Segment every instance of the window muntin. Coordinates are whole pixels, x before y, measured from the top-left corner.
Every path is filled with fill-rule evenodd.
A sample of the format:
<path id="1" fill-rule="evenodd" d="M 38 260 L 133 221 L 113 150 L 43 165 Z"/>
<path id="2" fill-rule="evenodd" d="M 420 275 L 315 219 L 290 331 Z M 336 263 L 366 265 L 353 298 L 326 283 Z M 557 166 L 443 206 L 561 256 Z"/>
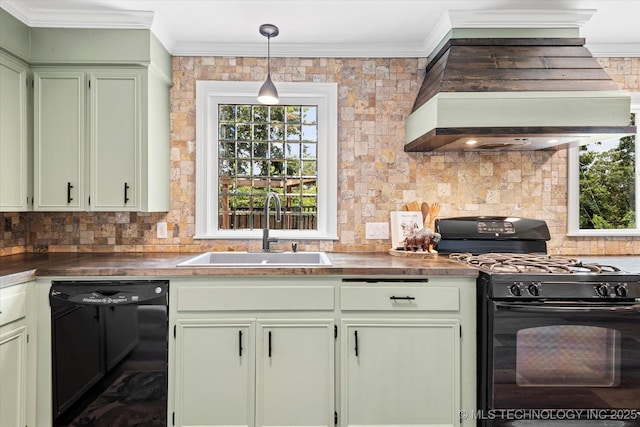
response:
<path id="1" fill-rule="evenodd" d="M 637 217 L 640 207 L 640 199 L 638 182 L 640 182 L 640 154 L 637 146 L 638 134 L 627 137 L 594 143 L 581 147 L 569 148 L 568 165 L 569 178 L 568 217 L 568 234 L 578 236 L 613 236 L 640 235 L 640 222 Z M 637 125 L 637 119 L 640 115 L 640 94 L 632 94 L 631 122 Z"/>
<path id="2" fill-rule="evenodd" d="M 280 102 L 279 106 L 264 106 L 255 102 L 260 83 L 254 82 L 198 81 L 196 85 L 196 194 L 195 237 L 235 239 L 259 238 L 264 224 L 262 217 L 266 192 L 268 188 L 279 194 L 284 209 L 291 208 L 284 212 L 282 225 L 275 222 L 272 205 L 270 227 L 276 228 L 271 235 L 282 238 L 337 240 L 337 85 L 333 83 L 279 83 Z M 239 220 L 239 202 L 243 203 L 244 219 Z M 251 184 L 251 191 L 243 184 Z M 278 108 L 283 110 L 278 118 Z M 291 180 L 284 183 L 284 177 Z"/>

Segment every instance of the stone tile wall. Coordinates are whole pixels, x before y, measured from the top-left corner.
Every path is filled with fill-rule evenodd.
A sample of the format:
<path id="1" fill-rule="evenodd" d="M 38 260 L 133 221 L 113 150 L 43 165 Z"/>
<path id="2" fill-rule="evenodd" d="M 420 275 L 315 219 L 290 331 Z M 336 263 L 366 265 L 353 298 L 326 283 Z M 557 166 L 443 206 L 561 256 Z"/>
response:
<path id="1" fill-rule="evenodd" d="M 286 81 L 336 82 L 339 86 L 339 144 L 338 219 L 340 240 L 335 242 L 300 242 L 300 248 L 333 251 L 388 251 L 389 241 L 365 240 L 365 222 L 385 222 L 389 220 L 389 212 L 412 200 L 441 203 L 441 216 L 476 215 L 513 215 L 545 219 L 549 224 L 553 238 L 549 245 L 550 253 L 568 255 L 599 254 L 640 254 L 640 238 L 566 237 L 567 152 L 443 153 L 403 153 L 404 124 L 424 76 L 425 60 L 413 58 L 390 59 L 274 58 L 272 62 L 273 82 Z M 169 213 L 0 213 L 0 255 L 29 251 L 150 251 L 194 251 L 260 248 L 261 241 L 194 240 L 195 150 L 195 83 L 197 79 L 262 81 L 265 77 L 266 63 L 263 58 L 201 57 L 175 57 L 174 62 L 174 85 L 171 95 L 171 205 Z M 599 58 L 600 62 L 622 88 L 640 92 L 640 58 Z M 155 224 L 160 221 L 168 221 L 169 237 L 161 240 L 155 237 Z"/>

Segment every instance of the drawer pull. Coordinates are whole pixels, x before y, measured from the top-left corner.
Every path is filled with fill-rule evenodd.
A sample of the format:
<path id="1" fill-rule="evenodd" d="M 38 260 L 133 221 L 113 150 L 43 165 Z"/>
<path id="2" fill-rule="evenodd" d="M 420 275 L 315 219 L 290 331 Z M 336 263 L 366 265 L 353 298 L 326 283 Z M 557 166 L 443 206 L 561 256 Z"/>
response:
<path id="1" fill-rule="evenodd" d="M 415 297 L 407 296 L 391 296 L 390 299 L 394 301 L 399 300 L 404 300 L 411 301 L 415 300 Z"/>
<path id="2" fill-rule="evenodd" d="M 272 356 L 272 333 L 270 330 L 268 333 L 268 357 L 271 358 Z"/>
<path id="3" fill-rule="evenodd" d="M 243 351 L 242 342 L 242 330 L 239 330 L 239 356 L 242 357 L 242 349 Z"/>

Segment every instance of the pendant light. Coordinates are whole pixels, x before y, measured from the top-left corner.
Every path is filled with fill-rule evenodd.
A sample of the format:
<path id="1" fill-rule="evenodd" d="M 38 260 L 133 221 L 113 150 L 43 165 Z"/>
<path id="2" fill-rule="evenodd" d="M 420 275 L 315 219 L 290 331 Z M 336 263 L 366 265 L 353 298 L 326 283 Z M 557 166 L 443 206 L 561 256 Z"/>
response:
<path id="1" fill-rule="evenodd" d="M 273 105 L 278 104 L 279 100 L 278 97 L 278 93 L 270 77 L 270 39 L 277 36 L 279 34 L 279 30 L 277 26 L 270 24 L 264 24 L 260 26 L 259 31 L 263 36 L 267 37 L 268 43 L 268 71 L 266 80 L 259 91 L 257 99 L 261 104 Z"/>

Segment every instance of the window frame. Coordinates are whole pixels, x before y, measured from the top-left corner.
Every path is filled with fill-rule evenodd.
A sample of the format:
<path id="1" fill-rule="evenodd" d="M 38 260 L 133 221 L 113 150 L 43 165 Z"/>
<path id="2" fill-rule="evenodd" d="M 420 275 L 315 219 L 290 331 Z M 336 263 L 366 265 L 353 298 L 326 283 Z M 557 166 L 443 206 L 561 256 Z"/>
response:
<path id="1" fill-rule="evenodd" d="M 635 205 L 636 215 L 636 228 L 632 229 L 580 229 L 579 214 L 579 168 L 579 147 L 572 147 L 568 149 L 567 162 L 568 160 L 568 185 L 567 226 L 567 236 L 573 237 L 594 236 L 610 237 L 633 236 L 640 236 L 640 125 L 638 121 L 640 118 L 640 92 L 630 93 L 631 99 L 630 112 L 636 114 L 636 130 L 635 169 L 636 189 Z"/>
<path id="2" fill-rule="evenodd" d="M 256 97 L 262 82 L 245 82 L 198 80 L 196 84 L 196 184 L 195 239 L 262 239 L 262 229 L 223 230 L 218 228 L 218 104 L 258 104 Z M 270 230 L 270 235 L 281 239 L 330 240 L 338 240 L 337 227 L 337 83 L 279 82 L 277 86 L 281 105 L 318 105 L 318 150 L 317 154 L 318 188 L 317 230 Z M 216 212 L 215 216 L 209 212 Z"/>

